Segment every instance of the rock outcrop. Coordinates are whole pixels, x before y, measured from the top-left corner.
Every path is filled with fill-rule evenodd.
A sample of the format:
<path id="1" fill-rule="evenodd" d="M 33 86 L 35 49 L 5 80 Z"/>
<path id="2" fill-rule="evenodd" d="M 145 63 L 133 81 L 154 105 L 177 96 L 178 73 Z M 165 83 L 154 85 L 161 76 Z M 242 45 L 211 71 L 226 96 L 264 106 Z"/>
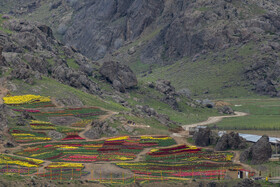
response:
<path id="1" fill-rule="evenodd" d="M 107 122 L 93 121 L 91 125 L 92 127 L 91 129 L 84 133 L 86 134 L 84 134 L 87 138 L 92 139 L 96 139 L 101 138 L 101 136 L 105 134 L 107 136 L 114 136 L 118 134 L 118 130 L 110 126 L 109 125 Z"/>
<path id="2" fill-rule="evenodd" d="M 111 61 L 109 62 L 104 62 L 102 66 L 99 71 L 101 75 L 105 77 L 108 81 L 110 81 L 115 89 L 121 92 L 125 92 L 125 90 L 133 87 L 137 86 L 137 80 L 136 76 L 133 72 L 129 67 L 118 62 Z"/>
<path id="3" fill-rule="evenodd" d="M 195 145 L 204 147 L 207 146 L 214 144 L 216 144 L 216 143 L 218 139 L 218 135 L 212 131 L 211 132 L 210 128 L 199 128 L 199 130 L 193 135 L 193 139 L 195 143 Z"/>
<path id="4" fill-rule="evenodd" d="M 155 85 L 153 85 L 155 89 L 159 91 L 160 93 L 164 94 L 164 97 L 160 100 L 162 101 L 169 105 L 175 110 L 179 110 L 179 106 L 176 99 L 177 94 L 174 87 L 172 86 L 170 81 L 161 79 L 160 79 L 156 81 Z M 152 86 L 151 84 L 148 86 Z"/>
<path id="5" fill-rule="evenodd" d="M 224 114 L 233 115 L 234 113 L 233 109 L 231 107 L 227 106 L 221 106 L 223 107 L 218 107 L 218 109 L 219 113 Z"/>
<path id="6" fill-rule="evenodd" d="M 268 161 L 271 157 L 272 155 L 272 150 L 271 145 L 269 142 L 269 137 L 265 135 L 264 135 L 254 144 L 249 148 L 242 152 L 240 156 L 240 161 L 243 162 L 251 161 L 251 164 L 261 164 Z"/>
<path id="7" fill-rule="evenodd" d="M 247 141 L 238 135 L 240 134 L 233 132 L 232 132 L 228 134 L 224 134 L 218 141 L 215 147 L 215 150 L 218 151 L 224 151 L 228 149 L 236 150 L 237 149 L 245 149 L 247 145 L 246 142 Z"/>
<path id="8" fill-rule="evenodd" d="M 91 61 L 76 51 L 72 48 L 67 46 L 63 46 L 60 42 L 55 39 L 51 28 L 45 25 L 39 24 L 34 24 L 27 21 L 17 20 L 8 20 L 4 22 L 3 27 L 13 33 L 13 35 L 9 35 L 5 33 L 0 33 L 0 39 L 3 46 L 0 50 L 3 49 L 3 58 L 0 54 L 0 65 L 4 66 L 8 66 L 13 69 L 9 78 L 12 79 L 20 79 L 29 84 L 33 84 L 36 79 L 41 79 L 42 76 L 48 76 L 54 78 L 59 81 L 70 86 L 77 88 L 89 93 L 99 95 L 102 93 L 99 88 L 98 85 L 89 78 L 92 74 Z M 71 68 L 69 64 L 84 67 L 82 68 Z M 83 68 L 88 67 L 90 68 Z"/>

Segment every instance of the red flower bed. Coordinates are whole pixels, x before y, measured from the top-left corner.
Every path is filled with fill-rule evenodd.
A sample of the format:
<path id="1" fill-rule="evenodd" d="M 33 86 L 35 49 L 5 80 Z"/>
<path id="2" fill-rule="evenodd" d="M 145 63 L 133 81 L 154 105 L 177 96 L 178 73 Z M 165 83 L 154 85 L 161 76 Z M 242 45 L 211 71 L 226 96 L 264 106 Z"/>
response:
<path id="1" fill-rule="evenodd" d="M 76 134 L 74 135 L 68 135 L 63 139 L 62 140 L 62 141 L 69 140 L 85 140 L 85 139 L 80 137 L 80 136 Z"/>

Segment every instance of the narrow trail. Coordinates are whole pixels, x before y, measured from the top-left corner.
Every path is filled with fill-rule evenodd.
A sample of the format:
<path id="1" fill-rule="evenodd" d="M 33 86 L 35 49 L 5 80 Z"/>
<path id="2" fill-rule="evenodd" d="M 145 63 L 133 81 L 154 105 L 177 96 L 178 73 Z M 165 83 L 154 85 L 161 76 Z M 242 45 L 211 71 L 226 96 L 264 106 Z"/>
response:
<path id="1" fill-rule="evenodd" d="M 106 112 L 106 114 L 101 116 L 100 116 L 98 120 L 100 121 L 104 121 L 114 115 L 120 114 L 118 112 L 114 112 L 112 111 L 106 110 L 103 108 L 98 108 Z M 92 139 L 89 139 L 89 138 L 85 136 L 85 133 L 90 130 L 92 126 L 91 127 L 91 123 L 87 124 L 85 129 L 81 132 L 80 131 L 79 136 L 83 138 L 87 141 L 92 141 Z"/>
<path id="2" fill-rule="evenodd" d="M 256 170 L 249 165 L 248 165 L 244 163 L 240 162 L 240 152 L 238 151 L 231 151 L 234 152 L 234 157 L 232 161 L 236 164 L 238 164 L 242 166 L 246 169 L 251 171 L 255 171 L 253 172 L 257 173 L 257 170 Z"/>
<path id="3" fill-rule="evenodd" d="M 187 131 L 189 131 L 189 128 L 200 126 L 204 126 L 220 122 L 222 119 L 227 118 L 240 117 L 249 115 L 248 113 L 240 112 L 235 112 L 235 115 L 220 116 L 216 116 L 210 117 L 205 121 L 189 125 L 183 125 L 182 127 Z"/>

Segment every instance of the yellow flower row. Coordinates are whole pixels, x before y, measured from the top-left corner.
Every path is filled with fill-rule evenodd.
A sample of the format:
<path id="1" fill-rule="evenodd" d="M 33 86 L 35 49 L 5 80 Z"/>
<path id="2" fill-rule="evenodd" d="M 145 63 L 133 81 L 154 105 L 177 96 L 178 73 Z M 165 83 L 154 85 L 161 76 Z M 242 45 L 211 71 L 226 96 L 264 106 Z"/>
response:
<path id="1" fill-rule="evenodd" d="M 49 166 L 48 164 L 48 168 L 83 168 L 84 166 L 83 164 L 79 163 L 67 163 L 61 162 L 57 162 L 55 163 L 51 163 Z"/>
<path id="2" fill-rule="evenodd" d="M 41 96 L 39 95 L 19 95 L 21 96 L 17 96 L 3 97 L 3 99 L 5 104 L 22 104 L 36 102 L 49 102 L 52 100 L 48 97 Z"/>
<path id="3" fill-rule="evenodd" d="M 121 140 L 125 140 L 129 139 L 129 136 L 120 136 L 122 137 L 118 137 L 105 140 L 108 141 L 112 141 Z"/>
<path id="4" fill-rule="evenodd" d="M 78 149 L 78 147 L 65 145 L 56 145 L 55 147 L 63 149 Z"/>
<path id="5" fill-rule="evenodd" d="M 131 158 L 122 156 L 116 156 L 115 159 L 122 160 L 133 160 L 135 158 Z"/>
<path id="6" fill-rule="evenodd" d="M 26 161 L 15 160 L 15 159 L 8 156 L 6 156 L 2 154 L 0 154 L 0 164 L 5 164 L 6 166 L 6 164 L 22 166 L 27 167 L 39 167 L 40 164 L 44 162 L 42 160 L 34 159 L 27 159 L 27 161 Z M 34 163 L 36 164 L 30 164 L 28 161 L 30 161 Z"/>
<path id="7" fill-rule="evenodd" d="M 51 138 L 45 137 L 20 137 L 16 139 L 25 140 L 51 140 Z"/>
<path id="8" fill-rule="evenodd" d="M 163 137 L 161 138 L 149 136 L 141 136 L 141 139 L 145 139 L 158 140 L 164 140 L 173 139 L 170 137 Z"/>
<path id="9" fill-rule="evenodd" d="M 28 136 L 34 137 L 36 135 L 25 133 L 13 133 L 10 135 L 15 136 L 25 136 L 23 137 Z"/>
<path id="10" fill-rule="evenodd" d="M 37 120 L 31 120 L 30 123 L 33 124 L 52 124 L 49 122 L 41 121 Z"/>
<path id="11" fill-rule="evenodd" d="M 55 127 L 51 126 L 37 126 L 31 125 L 31 128 L 35 130 L 38 129 L 38 130 L 43 129 L 53 130 L 56 129 Z"/>

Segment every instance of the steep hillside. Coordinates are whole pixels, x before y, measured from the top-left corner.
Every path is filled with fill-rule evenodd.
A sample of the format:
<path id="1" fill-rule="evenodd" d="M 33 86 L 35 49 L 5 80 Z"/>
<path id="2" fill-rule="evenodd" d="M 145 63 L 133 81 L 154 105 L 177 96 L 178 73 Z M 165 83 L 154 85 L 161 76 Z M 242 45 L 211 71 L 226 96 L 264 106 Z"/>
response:
<path id="1" fill-rule="evenodd" d="M 279 33 L 280 29 L 279 16 L 279 1 L 267 0 L 224 0 L 210 1 L 155 0 L 151 1 L 143 0 L 116 0 L 112 1 L 66 0 L 55 1 L 51 0 L 45 1 L 33 0 L 21 2 L 17 0 L 5 2 L 1 9 L 5 12 L 9 12 L 17 16 L 22 16 L 29 20 L 39 21 L 51 26 L 55 31 L 55 35 L 67 44 L 73 46 L 83 54 L 90 58 L 101 62 L 115 59 L 129 65 L 140 77 L 148 75 L 144 80 L 165 77 L 170 77 L 177 89 L 186 88 L 193 90 L 194 95 L 202 95 L 206 93 L 212 94 L 205 97 L 220 97 L 252 95 L 251 91 L 266 95 L 279 96 L 279 82 L 278 78 L 280 74 L 277 70 L 279 65 Z M 24 3 L 23 8 L 17 9 L 17 3 Z M 231 94 L 231 90 L 238 90 L 237 93 Z M 164 71 L 169 69 L 173 71 Z"/>
<path id="2" fill-rule="evenodd" d="M 178 93 L 169 81 L 159 80 L 152 83 L 138 82 L 135 75 L 128 67 L 115 62 L 111 62 L 105 63 L 109 66 L 101 66 L 80 54 L 73 48 L 65 46 L 55 39 L 51 28 L 41 24 L 28 22 L 1 16 L 0 29 L 0 70 L 1 84 L 0 86 L 1 98 L 9 93 L 13 95 L 31 94 L 47 96 L 51 96 L 56 104 L 60 106 L 73 106 L 77 107 L 86 106 L 93 106 L 100 107 L 106 110 L 121 112 L 112 120 L 108 121 L 109 125 L 115 128 L 120 127 L 119 134 L 126 133 L 128 129 L 122 129 L 122 125 L 128 121 L 132 121 L 143 125 L 148 125 L 152 128 L 138 128 L 136 126 L 135 130 L 144 134 L 158 133 L 167 134 L 171 131 L 178 130 L 180 124 L 187 124 L 200 121 L 208 118 L 208 116 L 217 115 L 217 110 L 206 108 L 207 102 L 201 103 L 192 99 L 184 93 Z M 130 128 L 129 133 L 133 133 Z"/>

